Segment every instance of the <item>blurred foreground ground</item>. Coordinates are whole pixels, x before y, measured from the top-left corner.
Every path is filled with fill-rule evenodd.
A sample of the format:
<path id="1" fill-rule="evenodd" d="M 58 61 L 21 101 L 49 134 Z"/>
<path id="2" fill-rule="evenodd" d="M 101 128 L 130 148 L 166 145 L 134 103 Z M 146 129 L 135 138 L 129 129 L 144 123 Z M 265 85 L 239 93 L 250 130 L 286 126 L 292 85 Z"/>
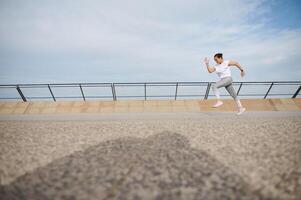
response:
<path id="1" fill-rule="evenodd" d="M 270 112 L 247 112 L 241 116 L 225 112 L 181 113 L 130 113 L 101 115 L 97 114 L 59 115 L 0 115 L 0 170 L 1 180 L 0 193 L 1 199 L 253 199 L 301 199 L 301 111 L 272 111 Z"/>

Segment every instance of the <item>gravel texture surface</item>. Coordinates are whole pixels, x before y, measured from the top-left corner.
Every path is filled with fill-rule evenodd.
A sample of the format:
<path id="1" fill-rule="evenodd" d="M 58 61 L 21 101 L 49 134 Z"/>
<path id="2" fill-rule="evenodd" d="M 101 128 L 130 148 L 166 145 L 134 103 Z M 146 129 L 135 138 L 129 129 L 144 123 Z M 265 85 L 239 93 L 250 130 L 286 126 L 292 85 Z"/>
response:
<path id="1" fill-rule="evenodd" d="M 217 116 L 213 114 L 198 117 L 188 114 L 173 116 L 141 117 L 126 120 L 126 116 L 103 120 L 99 119 L 69 120 L 58 120 L 47 118 L 41 121 L 29 119 L 25 120 L 0 120 L 0 175 L 1 180 L 0 195 L 3 199 L 186 199 L 301 199 L 301 113 L 287 114 L 278 112 L 277 117 L 270 117 L 266 114 L 255 113 L 241 117 L 226 114 Z"/>

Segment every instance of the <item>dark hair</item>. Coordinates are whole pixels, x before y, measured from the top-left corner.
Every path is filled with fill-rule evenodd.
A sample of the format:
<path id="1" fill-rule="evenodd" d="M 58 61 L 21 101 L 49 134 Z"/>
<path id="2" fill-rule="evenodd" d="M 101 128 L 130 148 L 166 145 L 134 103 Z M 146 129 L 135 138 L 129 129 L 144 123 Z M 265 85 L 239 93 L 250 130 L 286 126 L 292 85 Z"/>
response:
<path id="1" fill-rule="evenodd" d="M 223 58 L 223 54 L 222 53 L 218 53 L 214 55 L 214 57 L 221 58 Z"/>

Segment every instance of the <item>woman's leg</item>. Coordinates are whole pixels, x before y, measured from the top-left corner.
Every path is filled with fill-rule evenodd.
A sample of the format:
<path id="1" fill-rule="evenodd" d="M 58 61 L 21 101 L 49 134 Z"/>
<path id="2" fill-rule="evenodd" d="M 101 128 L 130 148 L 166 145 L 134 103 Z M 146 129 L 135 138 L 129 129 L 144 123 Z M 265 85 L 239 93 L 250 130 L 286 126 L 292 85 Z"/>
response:
<path id="1" fill-rule="evenodd" d="M 214 83 L 213 82 L 212 87 L 213 92 L 215 95 L 217 100 L 220 100 L 220 95 L 218 89 L 218 87 L 216 86 L 218 82 Z"/>
<path id="2" fill-rule="evenodd" d="M 227 86 L 228 85 L 232 83 L 232 78 L 230 77 L 225 77 L 227 78 L 223 78 L 215 83 L 212 84 L 212 89 L 217 99 L 217 103 L 214 105 L 213 106 L 213 107 L 217 107 L 223 104 L 221 100 L 220 99 L 220 95 L 218 89 L 218 88 Z"/>
<path id="3" fill-rule="evenodd" d="M 226 77 L 224 78 L 223 78 L 215 83 L 212 84 L 212 89 L 217 99 L 220 99 L 220 95 L 218 89 L 218 88 L 223 87 L 225 87 L 232 83 L 232 78 L 230 77 Z"/>
<path id="4" fill-rule="evenodd" d="M 238 109 L 239 107 L 239 111 L 240 112 L 236 113 L 240 115 L 241 114 L 246 110 L 242 105 L 233 87 L 232 82 L 230 85 L 226 86 L 226 89 L 228 92 L 233 98 L 236 102 Z"/>
<path id="5" fill-rule="evenodd" d="M 236 102 L 236 103 L 238 107 L 239 108 L 243 107 L 242 106 L 240 101 L 238 97 L 232 84 L 232 82 L 230 85 L 226 86 L 226 89 L 228 92 Z"/>

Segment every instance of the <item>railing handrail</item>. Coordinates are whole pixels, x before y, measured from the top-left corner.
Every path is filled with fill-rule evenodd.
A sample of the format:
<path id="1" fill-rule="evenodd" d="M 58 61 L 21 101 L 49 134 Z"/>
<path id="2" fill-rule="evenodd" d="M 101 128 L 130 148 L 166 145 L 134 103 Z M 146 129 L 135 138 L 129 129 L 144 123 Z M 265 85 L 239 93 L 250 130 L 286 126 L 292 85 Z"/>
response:
<path id="1" fill-rule="evenodd" d="M 186 83 L 202 83 L 206 84 L 208 83 L 212 83 L 215 81 L 170 81 L 166 82 L 156 81 L 152 81 L 148 82 L 83 82 L 63 83 L 29 83 L 9 84 L 0 84 L 0 87 L 5 86 L 32 86 L 30 85 L 39 86 L 45 86 L 47 87 L 49 85 L 53 86 L 58 85 L 77 85 L 81 84 L 82 85 L 105 84 L 109 85 L 113 83 L 116 84 L 160 84 L 167 84 Z M 233 81 L 233 83 L 271 83 L 269 84 L 274 83 L 301 83 L 301 81 Z"/>

